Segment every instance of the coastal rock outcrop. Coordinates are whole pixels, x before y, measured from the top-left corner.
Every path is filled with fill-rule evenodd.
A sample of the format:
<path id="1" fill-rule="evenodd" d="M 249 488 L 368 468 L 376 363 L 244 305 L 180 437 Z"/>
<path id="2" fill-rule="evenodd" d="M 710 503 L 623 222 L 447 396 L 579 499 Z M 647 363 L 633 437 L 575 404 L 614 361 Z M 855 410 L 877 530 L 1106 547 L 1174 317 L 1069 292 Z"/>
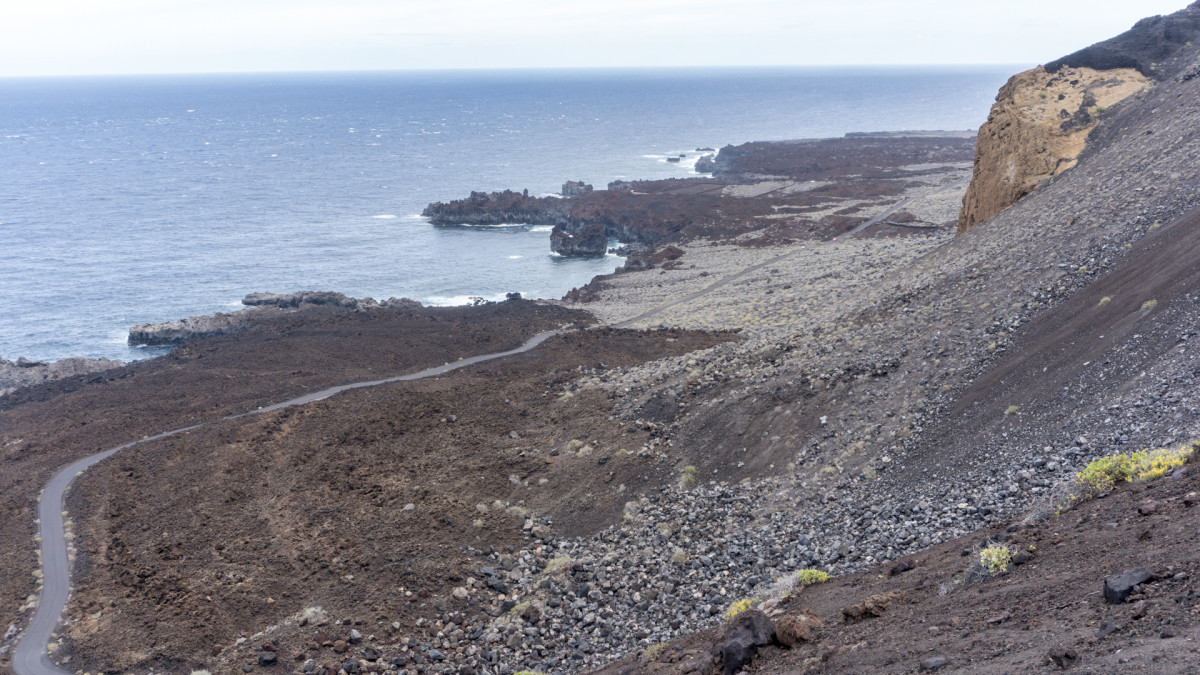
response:
<path id="1" fill-rule="evenodd" d="M 150 323 L 135 325 L 129 329 L 128 344 L 132 346 L 136 345 L 155 346 L 168 346 L 179 345 L 196 338 L 220 335 L 244 330 L 250 322 L 249 312 L 237 312 L 185 318 L 180 320 L 154 324 Z"/>
<path id="2" fill-rule="evenodd" d="M 988 118 L 978 133 L 974 171 L 958 221 L 959 235 L 992 217 L 1033 191 L 1043 182 L 1075 166 L 1089 134 L 1110 106 L 1144 90 L 1150 81 L 1135 69 L 1094 70 L 1090 68 L 1063 66 L 1052 72 L 1040 66 L 1013 76 L 1000 90 Z"/>
<path id="3" fill-rule="evenodd" d="M 303 291 L 294 293 L 282 294 L 261 292 L 248 294 L 242 301 L 243 306 L 273 306 L 281 308 L 296 308 L 302 304 L 321 305 L 330 305 L 351 308 L 358 308 L 362 306 L 373 306 L 377 304 L 372 298 L 358 299 L 334 292 Z"/>
<path id="4" fill-rule="evenodd" d="M 561 194 L 564 197 L 572 197 L 593 191 L 593 186 L 582 181 L 567 181 L 562 185 Z"/>
<path id="5" fill-rule="evenodd" d="M 574 234 L 567 232 L 563 227 L 555 225 L 551 233 L 551 250 L 563 256 L 576 257 L 592 257 L 604 255 L 607 251 L 608 239 L 604 226 L 599 224 L 593 224 L 580 229 Z"/>
<path id="6" fill-rule="evenodd" d="M 0 397 L 19 388 L 77 375 L 94 373 L 119 367 L 126 365 L 123 361 L 104 358 L 97 359 L 77 357 L 69 357 L 52 362 L 33 361 L 23 358 L 12 361 L 0 358 Z"/>
<path id="7" fill-rule="evenodd" d="M 711 161 L 697 164 L 697 171 L 711 172 L 716 177 L 730 180 L 751 181 L 761 177 L 784 177 L 799 180 L 822 180 L 842 176 L 854 169 L 861 171 L 860 176 L 875 178 L 897 177 L 896 171 L 902 167 L 922 164 L 970 162 L 973 156 L 974 148 L 973 134 L 966 131 L 901 131 L 903 132 L 851 133 L 842 138 L 784 141 L 763 141 L 724 146 Z M 863 157 L 871 157 L 869 166 L 863 162 Z"/>
<path id="8" fill-rule="evenodd" d="M 529 196 L 527 191 L 521 192 L 507 190 L 491 193 L 472 191 L 467 199 L 431 203 L 422 211 L 422 216 L 429 218 L 432 224 L 440 226 L 457 226 L 461 225 L 484 226 L 517 223 L 533 225 L 558 225 L 567 223 L 566 205 L 570 201 L 556 198 L 541 198 Z"/>
<path id="9" fill-rule="evenodd" d="M 403 308 L 418 308 L 422 306 L 419 302 L 406 298 L 390 298 L 382 303 L 370 298 L 353 298 L 340 293 L 323 291 L 303 291 L 284 294 L 262 292 L 248 294 L 241 302 L 249 308 L 237 312 L 191 317 L 175 321 L 154 324 L 150 323 L 135 325 L 129 329 L 128 345 L 176 346 L 197 338 L 209 337 L 242 331 L 250 327 L 254 322 L 278 315 L 282 311 L 302 310 L 307 307 L 328 306 L 362 311 L 380 307 Z"/>

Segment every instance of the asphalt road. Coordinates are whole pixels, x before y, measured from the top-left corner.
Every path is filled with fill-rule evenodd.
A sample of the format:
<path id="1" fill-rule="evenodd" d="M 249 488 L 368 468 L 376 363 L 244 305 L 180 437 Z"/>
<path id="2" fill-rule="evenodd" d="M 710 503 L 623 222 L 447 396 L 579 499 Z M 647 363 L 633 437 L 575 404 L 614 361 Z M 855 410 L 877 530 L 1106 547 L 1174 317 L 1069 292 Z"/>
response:
<path id="1" fill-rule="evenodd" d="M 64 527 L 65 509 L 64 497 L 72 481 L 89 467 L 126 448 L 183 433 L 220 421 L 216 420 L 161 433 L 125 444 L 81 459 L 67 466 L 54 476 L 44 489 L 39 505 L 43 584 L 36 612 L 14 653 L 13 667 L 17 675 L 72 675 L 51 662 L 47 649 L 64 610 L 70 593 L 70 563 Z M 508 351 L 474 356 L 451 363 L 426 369 L 416 373 L 383 379 L 337 386 L 245 413 L 222 418 L 226 420 L 269 412 L 324 399 L 349 390 L 438 376 L 463 367 L 532 350 L 547 339 L 564 331 L 549 331 L 534 336 L 519 347 Z"/>

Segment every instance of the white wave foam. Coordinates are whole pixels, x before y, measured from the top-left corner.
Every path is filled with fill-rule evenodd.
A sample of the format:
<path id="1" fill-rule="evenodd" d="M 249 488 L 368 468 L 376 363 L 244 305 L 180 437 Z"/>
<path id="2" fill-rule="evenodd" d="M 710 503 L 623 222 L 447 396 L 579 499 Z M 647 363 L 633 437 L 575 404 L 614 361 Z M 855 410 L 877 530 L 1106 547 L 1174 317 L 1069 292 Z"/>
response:
<path id="1" fill-rule="evenodd" d="M 371 218 L 378 219 L 395 219 L 398 217 L 393 214 L 378 214 L 376 215 L 372 215 Z"/>
<path id="2" fill-rule="evenodd" d="M 520 259 L 524 257 L 525 256 L 519 255 L 511 255 L 506 257 L 509 259 L 512 260 Z"/>
<path id="3" fill-rule="evenodd" d="M 549 232 L 553 230 L 553 226 L 543 225 L 535 226 L 530 228 L 529 232 Z"/>
<path id="4" fill-rule="evenodd" d="M 492 301 L 494 302 L 506 300 L 507 293 L 499 293 L 490 295 L 480 294 L 474 295 L 430 296 L 425 299 L 425 304 L 431 306 L 454 306 L 469 305 L 474 303 L 476 298 L 482 298 L 486 301 Z"/>

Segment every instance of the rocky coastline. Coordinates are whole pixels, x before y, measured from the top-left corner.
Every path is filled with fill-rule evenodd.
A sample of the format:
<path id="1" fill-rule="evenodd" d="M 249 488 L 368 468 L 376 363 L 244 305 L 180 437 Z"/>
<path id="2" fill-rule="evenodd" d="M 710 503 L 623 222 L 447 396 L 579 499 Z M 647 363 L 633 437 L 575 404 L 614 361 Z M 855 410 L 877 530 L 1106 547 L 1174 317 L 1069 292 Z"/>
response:
<path id="1" fill-rule="evenodd" d="M 241 302 L 248 308 L 236 312 L 190 317 L 170 322 L 134 325 L 129 329 L 128 344 L 150 346 L 177 346 L 199 338 L 231 334 L 246 330 L 287 312 L 322 306 L 336 307 L 359 311 L 382 307 L 400 308 L 421 306 L 419 302 L 405 298 L 390 298 L 380 303 L 371 298 L 357 299 L 340 293 L 323 291 L 302 291 L 285 294 L 262 292 L 248 294 Z"/>
<path id="2" fill-rule="evenodd" d="M 696 238 L 727 239 L 762 228 L 764 219 L 775 220 L 776 229 L 807 229 L 808 233 L 782 236 L 820 238 L 840 228 L 847 230 L 862 222 L 854 217 L 862 203 L 886 199 L 904 190 L 910 182 L 966 165 L 974 154 L 974 135 L 967 132 L 896 132 L 806 141 L 750 143 L 725 147 L 697 167 L 714 176 L 653 181 L 614 181 L 603 191 L 574 180 L 564 183 L 562 197 L 530 197 L 528 191 L 474 192 L 466 199 L 428 204 L 422 214 L 435 226 L 484 226 L 514 223 L 552 226 L 549 245 L 554 252 L 567 256 L 599 256 L 609 251 L 609 239 L 624 242 L 646 252 L 670 243 Z"/>
<path id="3" fill-rule="evenodd" d="M 187 344 L 155 363 L 133 364 L 137 376 L 0 411 L 1 494 L 11 495 L 0 536 L 27 543 L 38 480 L 76 454 L 209 418 L 223 421 L 164 442 L 146 443 L 82 476 L 67 501 L 81 569 L 55 655 L 79 670 L 513 675 L 517 673 L 734 673 L 946 672 L 1190 672 L 1200 634 L 1200 563 L 1193 540 L 1200 523 L 1197 459 L 1081 495 L 1078 474 L 1096 460 L 1141 449 L 1188 450 L 1200 436 L 1200 350 L 1194 349 L 1200 313 L 1200 168 L 1200 52 L 1184 29 L 1200 23 L 1200 2 L 1175 16 L 1151 18 L 1084 59 L 1141 64 L 1140 53 L 1164 55 L 1142 69 L 1150 84 L 1116 102 L 1095 121 L 1073 163 L 967 231 L 957 231 L 968 179 L 1001 156 L 1026 151 L 1019 134 L 994 134 L 980 153 L 953 136 L 853 137 L 722 149 L 730 174 L 679 181 L 629 183 L 536 204 L 516 191 L 430 207 L 446 220 L 558 213 L 561 235 L 611 236 L 610 222 L 630 228 L 624 239 L 646 247 L 624 269 L 556 302 L 515 301 L 464 308 L 393 307 L 326 294 L 255 297 L 286 322 Z M 510 348 L 530 332 L 562 330 L 534 353 L 399 385 L 354 390 L 292 411 L 224 418 L 327 383 L 372 379 Z M 0 595 L 25 608 L 35 557 L 29 544 L 1 552 Z M 974 188 L 982 201 L 1002 201 L 1004 187 L 984 181 Z M 999 118 L 1030 89 L 996 101 Z M 988 549 L 1007 551 L 1005 565 L 985 566 Z M 28 609 L 13 609 L 15 636 Z M 1067 61 L 1046 73 L 1091 66 Z"/>
<path id="4" fill-rule="evenodd" d="M 70 357 L 51 362 L 33 361 L 21 357 L 13 361 L 0 358 L 0 396 L 4 396 L 24 387 L 28 387 L 64 378 L 101 372 L 126 365 L 122 361 L 103 358 L 95 359 L 79 357 Z"/>

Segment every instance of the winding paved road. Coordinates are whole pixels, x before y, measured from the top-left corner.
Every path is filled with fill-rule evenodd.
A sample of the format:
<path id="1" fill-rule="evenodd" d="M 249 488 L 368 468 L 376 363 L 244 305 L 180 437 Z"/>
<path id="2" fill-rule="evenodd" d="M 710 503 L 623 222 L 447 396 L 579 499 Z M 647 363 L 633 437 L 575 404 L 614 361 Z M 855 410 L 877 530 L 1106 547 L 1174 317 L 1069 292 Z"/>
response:
<path id="1" fill-rule="evenodd" d="M 70 589 L 70 563 L 64 527 L 64 494 L 75 477 L 91 466 L 126 448 L 187 432 L 223 420 L 213 420 L 140 439 L 81 459 L 67 466 L 54 476 L 43 491 L 39 506 L 43 585 L 35 615 L 15 651 L 13 658 L 13 667 L 17 675 L 72 675 L 51 662 L 47 649 L 67 603 Z M 547 339 L 565 331 L 557 330 L 535 335 L 519 347 L 508 351 L 474 356 L 407 375 L 337 386 L 248 412 L 221 418 L 227 420 L 265 413 L 324 399 L 349 390 L 438 376 L 463 367 L 532 350 Z"/>

